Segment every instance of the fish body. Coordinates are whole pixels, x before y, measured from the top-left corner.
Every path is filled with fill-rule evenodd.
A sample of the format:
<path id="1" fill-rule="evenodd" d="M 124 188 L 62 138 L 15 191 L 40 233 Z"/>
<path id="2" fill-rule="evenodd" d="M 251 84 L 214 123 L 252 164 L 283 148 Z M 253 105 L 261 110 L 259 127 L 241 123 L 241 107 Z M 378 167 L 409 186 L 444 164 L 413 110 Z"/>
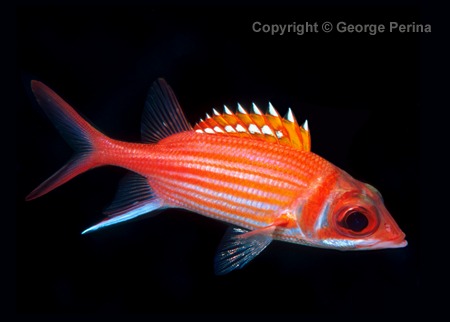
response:
<path id="1" fill-rule="evenodd" d="M 83 232 L 89 232 L 167 208 L 183 208 L 233 225 L 226 234 L 216 256 L 216 273 L 223 274 L 242 267 L 261 252 L 273 239 L 305 245 L 344 250 L 391 248 L 406 246 L 405 236 L 384 206 L 380 193 L 373 187 L 359 181 L 310 150 L 310 135 L 307 123 L 300 127 L 290 110 L 285 118 L 281 118 L 276 110 L 270 104 L 268 113 L 263 114 L 255 105 L 251 114 L 239 105 L 236 114 L 225 107 L 224 113 L 213 112 L 193 127 L 189 125 L 171 89 L 164 80 L 159 79 L 150 90 L 143 115 L 142 132 L 143 143 L 130 143 L 108 138 L 79 116 L 63 99 L 42 83 L 33 80 L 32 88 L 39 103 L 61 133 L 77 152 L 70 162 L 32 192 L 26 199 L 37 198 L 85 171 L 103 165 L 112 165 L 128 169 L 130 173 L 120 184 L 115 200 L 105 211 L 108 218 Z"/>

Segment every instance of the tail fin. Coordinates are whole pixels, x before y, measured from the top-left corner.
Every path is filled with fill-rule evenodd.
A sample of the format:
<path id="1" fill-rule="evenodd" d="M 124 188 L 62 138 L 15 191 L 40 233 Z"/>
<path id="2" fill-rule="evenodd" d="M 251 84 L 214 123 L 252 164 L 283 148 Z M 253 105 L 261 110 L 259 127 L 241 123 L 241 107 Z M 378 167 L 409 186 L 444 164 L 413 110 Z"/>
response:
<path id="1" fill-rule="evenodd" d="M 74 155 L 69 162 L 30 193 L 25 200 L 31 200 L 39 197 L 47 193 L 68 181 L 78 175 L 94 167 L 102 165 L 98 157 L 99 144 L 108 138 L 97 130 L 85 120 L 66 102 L 47 86 L 40 82 L 33 80 L 31 83 L 32 90 L 38 102 L 44 111 L 64 138 L 75 151 Z"/>

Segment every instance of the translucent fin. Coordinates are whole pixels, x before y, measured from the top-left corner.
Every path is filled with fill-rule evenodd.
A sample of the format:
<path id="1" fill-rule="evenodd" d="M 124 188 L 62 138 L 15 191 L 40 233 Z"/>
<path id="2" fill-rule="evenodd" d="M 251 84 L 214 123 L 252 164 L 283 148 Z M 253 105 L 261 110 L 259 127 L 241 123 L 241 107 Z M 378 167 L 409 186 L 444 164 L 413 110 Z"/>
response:
<path id="1" fill-rule="evenodd" d="M 97 156 L 97 152 L 101 144 L 105 143 L 110 139 L 98 131 L 78 114 L 72 107 L 53 91 L 41 82 L 33 80 L 31 83 L 32 90 L 38 102 L 46 114 L 67 142 L 76 152 L 69 162 L 53 175 L 34 190 L 26 197 L 26 200 L 32 200 L 45 194 L 68 181 L 74 177 L 96 166 L 103 165 Z"/>
<path id="2" fill-rule="evenodd" d="M 108 218 L 93 226 L 83 231 L 82 234 L 84 234 L 95 231 L 102 228 L 117 224 L 134 219 L 138 217 L 143 218 L 145 214 L 152 215 L 152 216 L 157 214 L 156 210 L 161 210 L 164 208 L 162 200 L 156 198 L 148 202 L 142 202 L 134 208 L 128 211 L 110 218 Z"/>
<path id="3" fill-rule="evenodd" d="M 132 209 L 137 205 L 143 202 L 147 202 L 155 197 L 151 188 L 148 183 L 146 178 L 136 173 L 130 173 L 125 175 L 119 183 L 117 191 L 114 199 L 111 205 L 106 208 L 103 213 L 109 216 L 114 216 L 122 213 L 127 212 Z"/>
<path id="4" fill-rule="evenodd" d="M 69 145 L 77 152 L 87 152 L 92 150 L 91 136 L 99 133 L 85 120 L 66 102 L 58 95 L 46 85 L 38 81 L 33 80 L 31 83 L 32 90 L 40 106 Z"/>
<path id="5" fill-rule="evenodd" d="M 27 201 L 35 199 L 47 193 L 61 185 L 65 183 L 76 176 L 92 168 L 94 164 L 90 155 L 88 154 L 77 154 L 69 160 L 66 164 L 50 177 L 42 183 L 29 194 L 26 198 Z"/>
<path id="6" fill-rule="evenodd" d="M 247 112 L 239 103 L 236 114 L 232 112 L 225 106 L 223 115 L 214 110 L 213 114 L 204 120 L 200 120 L 194 127 L 194 130 L 199 133 L 213 134 L 231 136 L 243 137 L 291 146 L 298 149 L 310 152 L 311 146 L 310 134 L 307 121 L 302 127 L 298 124 L 290 108 L 284 119 L 279 114 L 269 102 L 269 107 L 267 113 L 263 114 L 257 106 L 253 104 L 251 113 Z"/>
<path id="7" fill-rule="evenodd" d="M 272 234 L 276 227 L 277 226 L 269 226 L 264 228 L 252 231 L 236 227 L 230 227 L 223 238 L 215 258 L 215 273 L 218 275 L 224 275 L 236 269 L 240 269 L 247 264 L 267 247 L 273 239 Z"/>
<path id="8" fill-rule="evenodd" d="M 173 91 L 164 79 L 160 78 L 153 83 L 148 94 L 142 118 L 141 131 L 142 141 L 146 143 L 156 143 L 162 139 L 176 133 L 192 130 L 191 126 L 187 120 L 179 104 Z"/>
<path id="9" fill-rule="evenodd" d="M 109 218 L 83 231 L 82 234 L 103 228 L 111 225 L 120 223 L 131 220 L 151 212 L 151 215 L 155 215 L 157 210 L 164 208 L 163 203 L 157 196 L 155 196 L 146 178 L 134 173 L 130 173 L 124 177 L 120 183 L 114 200 L 112 203 L 104 212 Z"/>

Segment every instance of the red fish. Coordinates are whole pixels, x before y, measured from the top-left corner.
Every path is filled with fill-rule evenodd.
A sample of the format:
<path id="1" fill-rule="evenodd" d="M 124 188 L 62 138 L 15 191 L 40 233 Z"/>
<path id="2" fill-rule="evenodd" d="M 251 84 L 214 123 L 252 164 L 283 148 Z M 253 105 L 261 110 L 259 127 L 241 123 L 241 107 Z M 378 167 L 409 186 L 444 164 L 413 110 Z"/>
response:
<path id="1" fill-rule="evenodd" d="M 32 90 L 38 102 L 63 136 L 76 152 L 67 164 L 28 195 L 27 200 L 36 199 L 87 170 L 104 165 L 112 165 L 129 169 L 130 173 L 121 182 L 115 199 L 105 212 L 108 218 L 82 232 L 89 232 L 167 208 L 182 208 L 232 224 L 219 247 L 215 260 L 216 274 L 224 274 L 244 266 L 275 240 L 311 246 L 344 250 L 356 250 L 405 247 L 405 236 L 385 207 L 380 193 L 370 185 L 356 180 L 347 173 L 321 157 L 310 151 L 310 134 L 307 121 L 300 127 L 290 109 L 283 119 L 269 102 L 268 113 L 263 113 L 254 105 L 250 113 L 239 105 L 236 113 L 231 112 L 225 105 L 223 114 L 213 110 L 212 116 L 208 115 L 193 127 L 188 123 L 172 90 L 162 78 L 152 85 L 147 98 L 142 123 L 142 143 L 132 143 L 115 140 L 104 135 L 81 117 L 73 108 L 42 82 L 31 81 Z"/>

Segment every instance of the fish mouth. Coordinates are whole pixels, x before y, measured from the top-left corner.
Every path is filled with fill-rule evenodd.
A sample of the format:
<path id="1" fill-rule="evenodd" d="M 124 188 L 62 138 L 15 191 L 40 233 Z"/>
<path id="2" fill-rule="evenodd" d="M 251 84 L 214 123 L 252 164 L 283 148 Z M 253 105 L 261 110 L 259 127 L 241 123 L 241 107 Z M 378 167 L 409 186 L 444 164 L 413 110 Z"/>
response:
<path id="1" fill-rule="evenodd" d="M 394 248 L 402 248 L 407 246 L 408 244 L 409 243 L 405 240 L 403 240 L 399 242 L 387 241 L 378 243 L 374 245 L 373 249 L 377 249 Z"/>
<path id="2" fill-rule="evenodd" d="M 407 246 L 408 244 L 407 240 L 405 240 L 405 234 L 403 233 L 397 238 L 390 240 L 385 241 L 381 241 L 375 244 L 370 248 L 374 249 L 378 249 L 395 248 L 402 248 Z"/>

